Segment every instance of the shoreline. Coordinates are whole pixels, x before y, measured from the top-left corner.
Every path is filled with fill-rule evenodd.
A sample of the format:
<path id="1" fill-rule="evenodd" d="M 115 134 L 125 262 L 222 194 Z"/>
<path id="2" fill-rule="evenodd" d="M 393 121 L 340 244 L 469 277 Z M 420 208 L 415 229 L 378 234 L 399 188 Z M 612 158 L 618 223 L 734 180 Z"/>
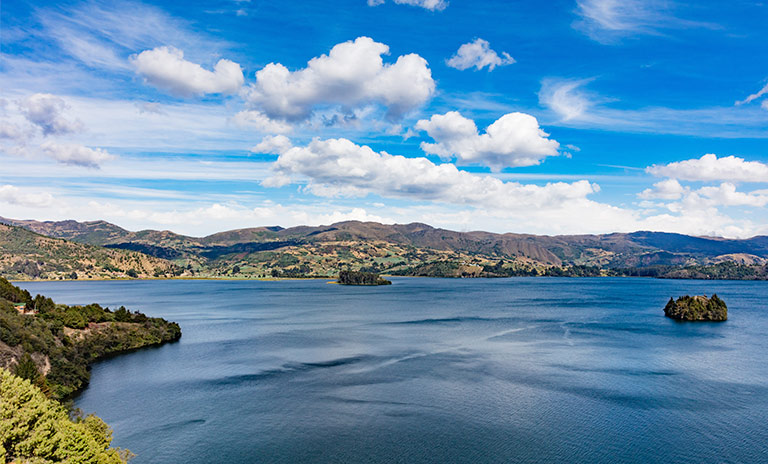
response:
<path id="1" fill-rule="evenodd" d="M 20 283 L 51 282 L 99 282 L 122 281 L 244 281 L 252 282 L 257 281 L 269 282 L 290 281 L 327 280 L 334 284 L 338 277 L 313 277 L 243 278 L 221 277 L 190 277 L 156 278 L 152 277 L 144 278 L 109 278 L 87 279 L 9 279 L 9 282 Z M 413 276 L 381 274 L 382 277 L 409 278 L 428 278 L 454 280 L 492 279 L 491 280 L 520 278 L 529 279 L 547 278 L 558 279 L 606 279 L 610 278 L 631 279 L 679 280 L 684 281 L 730 281 L 763 282 L 768 281 L 768 279 L 741 279 L 673 278 L 646 276 L 544 276 L 510 276 L 488 277 L 450 277 L 428 276 Z"/>
<path id="2" fill-rule="evenodd" d="M 221 277 L 174 277 L 172 278 L 149 277 L 145 278 L 103 278 L 81 279 L 9 279 L 10 282 L 80 282 L 115 281 L 153 281 L 192 280 L 220 280 L 243 281 L 280 281 L 303 280 L 321 280 L 334 279 L 337 277 L 301 277 L 279 278 L 243 278 Z"/>
<path id="3" fill-rule="evenodd" d="M 89 378 L 85 383 L 62 399 L 61 402 L 69 401 L 73 402 L 87 390 L 91 383 L 90 376 L 92 366 L 105 361 L 125 355 L 145 350 L 159 349 L 167 345 L 178 343 L 180 342 L 182 334 L 179 334 L 179 337 L 171 340 L 157 342 L 113 352 L 107 353 L 89 361 L 86 367 L 89 373 Z"/>

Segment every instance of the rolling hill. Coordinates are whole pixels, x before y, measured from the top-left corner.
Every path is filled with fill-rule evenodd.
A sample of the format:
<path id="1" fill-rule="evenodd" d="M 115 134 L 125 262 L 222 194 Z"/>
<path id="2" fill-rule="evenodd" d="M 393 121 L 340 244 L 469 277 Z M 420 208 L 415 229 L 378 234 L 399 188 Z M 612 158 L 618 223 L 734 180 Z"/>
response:
<path id="1" fill-rule="evenodd" d="M 110 249 L 42 235 L 20 227 L 0 224 L 0 275 L 13 279 L 72 279 L 162 277 L 171 277 L 182 274 L 183 270 L 172 262 L 141 253 L 118 249 Z"/>
<path id="2" fill-rule="evenodd" d="M 565 272 L 553 271 L 552 275 L 584 275 L 584 268 L 591 268 L 585 275 L 594 275 L 598 270 L 604 274 L 664 276 L 675 270 L 677 277 L 739 274 L 763 279 L 768 261 L 768 237 L 762 236 L 741 240 L 646 231 L 597 235 L 545 236 L 512 233 L 500 234 L 479 231 L 457 232 L 418 223 L 388 225 L 371 222 L 347 221 L 326 226 L 260 227 L 226 231 L 203 237 L 191 237 L 167 231 L 146 230 L 133 232 L 104 221 L 82 222 L 71 221 L 45 222 L 0 218 L 0 222 L 52 237 L 94 247 L 105 247 L 113 252 L 132 253 L 135 260 L 155 258 L 158 266 L 173 264 L 178 267 L 161 275 L 177 273 L 183 268 L 185 275 L 212 277 L 226 276 L 265 277 L 331 276 L 344 268 L 362 269 L 393 274 L 459 276 L 498 275 L 541 275 L 551 268 L 565 269 Z M 157 271 L 148 262 L 142 267 L 143 275 L 152 275 Z"/>

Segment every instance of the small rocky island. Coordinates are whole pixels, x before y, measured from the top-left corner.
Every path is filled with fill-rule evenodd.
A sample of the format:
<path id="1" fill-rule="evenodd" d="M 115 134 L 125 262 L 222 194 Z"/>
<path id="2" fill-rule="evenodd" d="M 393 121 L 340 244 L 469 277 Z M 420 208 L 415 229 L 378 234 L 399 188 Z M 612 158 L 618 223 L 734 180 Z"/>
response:
<path id="1" fill-rule="evenodd" d="M 727 320 L 727 307 L 724 301 L 715 294 L 710 298 L 701 295 L 693 296 L 686 295 L 675 300 L 671 298 L 664 309 L 665 315 L 675 320 L 688 321 L 723 321 Z"/>
<path id="2" fill-rule="evenodd" d="M 343 270 L 339 272 L 338 283 L 344 285 L 361 285 L 365 286 L 386 285 L 391 285 L 391 281 L 382 278 L 377 273 L 358 271 Z"/>

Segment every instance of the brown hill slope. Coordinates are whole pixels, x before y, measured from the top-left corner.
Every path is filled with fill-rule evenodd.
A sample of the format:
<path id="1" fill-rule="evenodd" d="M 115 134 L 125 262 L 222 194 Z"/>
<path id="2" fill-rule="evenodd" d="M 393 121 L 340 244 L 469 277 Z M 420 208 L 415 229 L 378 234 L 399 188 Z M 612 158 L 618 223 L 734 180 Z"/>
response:
<path id="1" fill-rule="evenodd" d="M 41 279 L 77 278 L 81 279 L 135 277 L 170 277 L 181 273 L 180 267 L 168 261 L 140 253 L 117 249 L 110 249 L 44 236 L 19 227 L 0 224 L 0 274 L 12 279 L 43 278 Z"/>

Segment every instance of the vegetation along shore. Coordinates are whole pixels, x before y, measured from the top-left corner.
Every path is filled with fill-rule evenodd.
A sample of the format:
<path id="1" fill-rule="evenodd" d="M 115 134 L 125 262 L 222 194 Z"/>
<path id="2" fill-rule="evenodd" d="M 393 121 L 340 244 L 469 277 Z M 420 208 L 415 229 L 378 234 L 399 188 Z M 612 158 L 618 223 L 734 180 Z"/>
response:
<path id="1" fill-rule="evenodd" d="M 11 284 L 5 278 L 0 278 L 0 366 L 32 382 L 53 399 L 65 399 L 86 386 L 90 377 L 88 367 L 92 362 L 107 356 L 131 350 L 178 340 L 181 336 L 181 330 L 178 324 L 159 318 L 154 318 L 121 307 L 113 311 L 96 304 L 81 306 L 71 306 L 54 303 L 51 299 L 41 295 L 32 297 L 29 292 Z"/>
<path id="2" fill-rule="evenodd" d="M 111 429 L 97 416 L 82 417 L 77 411 L 71 411 L 61 402 L 87 386 L 90 377 L 89 365 L 96 360 L 144 347 L 175 341 L 181 337 L 181 330 L 178 324 L 120 307 L 114 311 L 96 304 L 74 306 L 59 304 L 42 295 L 34 296 L 0 276 L 0 462 L 28 462 L 41 463 L 68 462 L 110 464 L 125 463 L 131 456 L 130 451 L 111 448 Z"/>

